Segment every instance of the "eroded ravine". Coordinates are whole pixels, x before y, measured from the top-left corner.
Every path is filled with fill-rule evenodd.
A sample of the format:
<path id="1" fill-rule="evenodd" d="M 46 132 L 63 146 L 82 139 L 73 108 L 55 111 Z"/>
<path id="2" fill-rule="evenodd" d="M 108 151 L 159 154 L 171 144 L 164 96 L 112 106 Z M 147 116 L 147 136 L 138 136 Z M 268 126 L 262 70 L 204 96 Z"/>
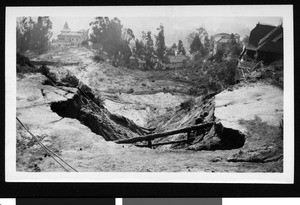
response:
<path id="1" fill-rule="evenodd" d="M 152 129 L 147 129 L 138 125 L 131 120 L 121 115 L 110 113 L 101 102 L 95 100 L 96 98 L 91 88 L 86 92 L 81 89 L 88 87 L 85 85 L 78 89 L 77 93 L 70 99 L 64 101 L 52 102 L 50 106 L 52 111 L 63 117 L 71 118 L 79 120 L 83 124 L 91 129 L 92 132 L 102 136 L 105 140 L 110 141 L 131 138 L 148 134 L 152 131 L 157 133 L 162 131 L 159 127 L 163 128 L 163 130 L 178 129 L 187 126 L 209 121 L 210 122 L 214 122 L 214 117 L 213 113 L 209 116 L 208 112 L 212 112 L 211 99 L 206 97 L 202 98 L 205 100 L 198 109 L 194 110 L 195 105 L 189 105 L 188 110 L 186 110 L 185 103 L 181 103 L 174 111 L 173 116 L 180 115 L 174 123 L 174 117 L 171 117 L 172 121 L 165 121 L 165 124 L 158 124 L 151 122 Z M 243 134 L 236 130 L 225 128 L 219 123 L 214 125 L 209 129 L 203 132 L 194 132 L 193 134 L 191 143 L 175 143 L 170 147 L 185 148 L 195 150 L 223 150 L 236 149 L 242 147 L 245 141 Z M 170 136 L 167 140 L 171 141 L 175 138 L 182 137 L 182 134 L 175 136 Z M 163 112 L 159 117 L 166 118 L 169 113 Z M 156 142 L 166 142 L 166 139 L 157 139 Z M 160 104 L 157 109 L 165 108 Z M 152 107 L 156 104 L 152 103 Z M 181 124 L 176 126 L 180 122 Z"/>
<path id="2" fill-rule="evenodd" d="M 62 67 L 49 66 L 53 72 L 59 75 L 58 82 L 66 73 L 66 69 L 91 88 L 94 93 L 104 95 L 102 108 L 85 98 L 76 87 L 69 87 L 70 93 L 60 90 L 70 85 L 55 86 L 51 84 L 43 84 L 44 76 L 33 74 L 17 81 L 18 88 L 17 103 L 17 115 L 41 140 L 74 166 L 80 171 L 148 171 L 160 171 L 235 172 L 282 172 L 282 139 L 273 137 L 279 135 L 274 126 L 266 125 L 258 121 L 252 122 L 253 117 L 247 118 L 243 125 L 238 124 L 238 119 L 244 117 L 241 108 L 229 110 L 225 112 L 220 109 L 229 108 L 228 103 L 217 103 L 217 96 L 197 97 L 189 96 L 186 91 L 189 87 L 168 79 L 148 78 L 145 71 L 131 70 L 120 68 L 115 68 L 106 64 L 96 63 L 91 59 L 87 62 L 74 66 L 66 65 Z M 193 133 L 191 144 L 181 143 L 154 147 L 156 149 L 141 148 L 130 145 L 120 145 L 112 141 L 144 135 L 151 132 L 158 133 L 212 121 L 215 122 L 215 126 L 207 128 L 204 132 Z M 42 171 L 61 171 L 61 168 L 57 165 L 36 146 L 30 146 L 23 137 L 25 130 L 17 129 L 18 139 L 26 149 L 18 149 L 18 171 L 33 171 L 29 166 L 38 165 Z M 186 138 L 186 133 L 159 139 L 156 142 L 167 142 Z M 252 100 L 260 103 L 269 101 L 261 97 L 269 93 L 264 86 L 258 99 L 251 96 Z M 253 89 L 253 94 L 257 94 L 258 84 L 244 87 Z M 112 106 L 108 107 L 106 102 L 113 103 L 118 103 L 119 109 Z M 282 106 L 274 103 L 268 103 L 277 106 L 271 109 L 281 110 Z M 242 126 L 246 127 L 250 133 L 240 132 Z M 142 123 L 138 123 L 135 117 L 135 110 Z M 236 116 L 234 120 L 236 126 L 232 127 L 232 114 Z M 253 114 L 259 113 L 253 107 L 249 107 Z M 171 99 L 176 99 L 167 106 L 168 101 L 160 101 Z M 241 101 L 241 107 L 246 108 L 245 101 Z M 169 90 L 180 90 L 184 93 L 171 92 Z M 229 93 L 234 94 L 237 88 L 233 88 Z M 142 127 L 155 128 L 155 130 L 147 130 Z M 137 75 L 140 79 L 129 78 Z M 275 96 L 282 96 L 277 91 Z M 235 98 L 241 98 L 239 93 Z M 93 94 L 88 96 L 93 99 Z M 275 98 L 270 95 L 270 100 Z M 72 56 L 78 56 L 75 52 Z M 224 114 L 223 118 L 218 114 Z M 82 53 L 86 55 L 85 49 Z M 186 94 L 184 98 L 178 99 Z"/>
<path id="3" fill-rule="evenodd" d="M 102 109 L 100 106 L 79 94 L 77 93 L 73 98 L 68 100 L 64 101 L 55 102 L 51 103 L 51 110 L 56 113 L 62 117 L 74 118 L 78 120 L 85 125 L 90 128 L 92 132 L 102 136 L 105 140 L 110 141 L 121 139 L 130 138 L 134 137 L 148 133 L 147 129 L 143 129 L 130 120 L 122 116 L 116 115 L 109 112 L 103 107 Z"/>

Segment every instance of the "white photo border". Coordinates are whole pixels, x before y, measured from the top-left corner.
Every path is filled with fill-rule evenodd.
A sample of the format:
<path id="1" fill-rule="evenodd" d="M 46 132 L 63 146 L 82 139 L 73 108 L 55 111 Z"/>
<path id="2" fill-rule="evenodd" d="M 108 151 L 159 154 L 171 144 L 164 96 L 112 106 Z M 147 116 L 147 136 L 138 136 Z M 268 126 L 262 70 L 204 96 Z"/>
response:
<path id="1" fill-rule="evenodd" d="M 50 7 L 6 7 L 5 46 L 5 124 L 5 181 L 8 182 L 141 182 L 146 183 L 150 182 L 169 183 L 248 183 L 271 184 L 290 184 L 294 183 L 294 97 L 294 52 L 293 47 L 294 43 L 293 30 L 293 5 L 252 5 L 234 6 L 230 6 L 107 6 L 103 7 L 99 6 Z M 284 36 L 284 154 L 283 173 L 193 173 L 189 172 L 185 173 L 172 173 L 168 172 L 156 173 L 126 172 L 85 172 L 81 173 L 49 172 L 38 173 L 20 172 L 16 172 L 16 32 L 16 18 L 22 16 L 45 16 L 68 17 L 88 17 L 99 16 L 99 14 L 105 16 L 128 17 L 147 17 L 158 16 L 162 17 L 195 16 L 220 16 L 224 17 L 243 16 L 251 17 L 252 16 L 270 17 L 274 16 L 283 18 Z"/>

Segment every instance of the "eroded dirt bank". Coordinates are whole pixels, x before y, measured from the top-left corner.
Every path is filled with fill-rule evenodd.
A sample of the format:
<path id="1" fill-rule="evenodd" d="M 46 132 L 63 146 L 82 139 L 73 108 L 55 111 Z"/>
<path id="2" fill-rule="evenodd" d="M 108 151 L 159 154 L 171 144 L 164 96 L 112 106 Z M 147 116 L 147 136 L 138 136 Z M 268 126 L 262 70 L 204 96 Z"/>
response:
<path id="1" fill-rule="evenodd" d="M 260 105 L 252 105 L 252 101 L 268 104 L 272 103 L 277 114 L 271 120 L 275 122 L 280 122 L 282 110 L 282 93 L 275 93 L 279 98 L 267 97 L 262 91 L 269 91 L 275 89 L 262 84 L 241 85 L 237 86 L 231 91 L 226 91 L 217 95 L 195 97 L 188 95 L 189 83 L 175 81 L 164 73 L 143 71 L 136 71 L 113 67 L 105 63 L 96 63 L 91 60 L 92 52 L 86 49 L 74 49 L 58 54 L 62 62 L 78 62 L 78 65 L 63 64 L 59 66 L 49 66 L 52 72 L 59 76 L 58 81 L 69 72 L 92 90 L 91 94 L 88 99 L 76 87 L 45 85 L 46 77 L 40 74 L 25 75 L 17 80 L 17 115 L 42 142 L 52 149 L 79 171 L 190 171 L 227 172 L 265 172 L 282 171 L 282 142 L 280 126 L 268 123 L 260 110 L 251 109 Z M 193 133 L 191 144 L 179 143 L 171 145 L 158 146 L 153 149 L 136 147 L 132 145 L 120 145 L 110 141 L 122 138 L 130 138 L 152 132 L 158 133 L 183 127 L 213 121 L 215 125 L 199 133 Z M 33 142 L 29 135 L 17 123 L 17 170 L 22 171 L 63 171 L 38 145 Z M 153 142 L 167 142 L 186 138 L 186 134 L 180 134 L 156 140 Z M 243 103 L 251 107 L 244 107 L 251 110 L 251 115 L 241 115 L 241 107 Z M 252 94 L 246 99 L 238 93 L 252 88 Z M 104 105 L 91 102 L 97 96 L 101 96 Z M 223 99 L 226 92 L 233 94 L 227 99 Z M 253 99 L 253 95 L 259 95 L 261 100 Z M 225 101 L 229 99 L 234 99 L 234 103 Z M 232 108 L 231 104 L 237 106 L 231 110 L 225 110 Z M 234 115 L 225 115 L 226 112 Z"/>

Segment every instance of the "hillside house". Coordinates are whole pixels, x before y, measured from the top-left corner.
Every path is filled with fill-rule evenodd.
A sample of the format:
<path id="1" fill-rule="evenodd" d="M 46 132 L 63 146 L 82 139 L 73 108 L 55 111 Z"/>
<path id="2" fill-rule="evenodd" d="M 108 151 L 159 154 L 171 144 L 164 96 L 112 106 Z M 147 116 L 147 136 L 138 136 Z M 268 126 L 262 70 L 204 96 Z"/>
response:
<path id="1" fill-rule="evenodd" d="M 231 34 L 225 33 L 220 33 L 212 36 L 211 37 L 210 45 L 210 49 L 212 53 L 212 55 L 214 55 L 219 51 L 220 51 L 224 52 L 229 44 L 232 38 L 231 39 Z M 240 40 L 240 36 L 239 34 L 235 34 L 234 37 L 237 43 L 238 41 L 238 44 Z"/>
<path id="2" fill-rule="evenodd" d="M 230 40 L 231 36 L 230 34 L 226 33 L 218 33 L 220 34 L 216 34 L 212 36 L 211 35 L 210 47 L 213 55 L 214 55 L 219 51 L 225 51 Z"/>
<path id="3" fill-rule="evenodd" d="M 83 29 L 78 31 L 71 31 L 67 23 L 68 22 L 66 22 L 61 32 L 58 36 L 57 35 L 56 46 L 61 47 L 67 47 L 74 46 L 79 47 L 83 41 L 87 40 L 88 38 L 88 31 Z"/>
<path id="4" fill-rule="evenodd" d="M 189 57 L 184 55 L 178 55 L 172 56 L 168 55 L 166 60 L 168 61 L 164 64 L 165 68 L 169 68 L 171 69 L 176 68 L 180 68 L 185 67 L 187 62 L 189 59 Z"/>
<path id="5" fill-rule="evenodd" d="M 269 25 L 259 24 L 259 22 L 256 26 L 250 33 L 248 44 L 246 45 L 244 54 L 245 52 L 249 58 L 250 57 L 251 59 L 262 60 L 266 63 L 273 61 L 277 59 L 282 59 L 283 57 L 283 29 L 282 25 L 277 26 L 277 27 Z"/>

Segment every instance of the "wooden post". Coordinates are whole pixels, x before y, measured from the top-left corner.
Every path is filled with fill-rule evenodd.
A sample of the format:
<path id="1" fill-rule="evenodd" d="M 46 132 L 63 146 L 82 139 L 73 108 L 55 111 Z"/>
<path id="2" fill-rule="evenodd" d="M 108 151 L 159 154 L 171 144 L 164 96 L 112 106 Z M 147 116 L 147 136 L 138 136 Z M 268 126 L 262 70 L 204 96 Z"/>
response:
<path id="1" fill-rule="evenodd" d="M 151 140 L 148 140 L 148 147 L 151 148 L 152 148 L 152 144 Z"/>
<path id="2" fill-rule="evenodd" d="M 187 142 L 189 145 L 191 141 L 191 137 L 190 132 L 192 131 L 188 131 L 187 134 Z"/>

